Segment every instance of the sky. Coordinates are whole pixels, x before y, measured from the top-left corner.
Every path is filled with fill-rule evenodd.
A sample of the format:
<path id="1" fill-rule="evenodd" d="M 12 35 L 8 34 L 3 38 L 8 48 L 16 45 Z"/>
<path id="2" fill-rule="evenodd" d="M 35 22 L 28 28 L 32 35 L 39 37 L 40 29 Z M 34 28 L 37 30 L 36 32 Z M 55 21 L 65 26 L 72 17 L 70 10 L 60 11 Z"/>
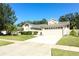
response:
<path id="1" fill-rule="evenodd" d="M 60 16 L 70 13 L 79 12 L 79 3 L 14 3 L 10 4 L 10 5 L 15 12 L 15 13 L 17 17 L 16 25 L 17 24 L 21 22 L 31 20 L 29 21 L 38 20 L 42 20 L 44 18 L 48 20 L 48 21 L 52 19 L 57 20 L 58 21 Z"/>

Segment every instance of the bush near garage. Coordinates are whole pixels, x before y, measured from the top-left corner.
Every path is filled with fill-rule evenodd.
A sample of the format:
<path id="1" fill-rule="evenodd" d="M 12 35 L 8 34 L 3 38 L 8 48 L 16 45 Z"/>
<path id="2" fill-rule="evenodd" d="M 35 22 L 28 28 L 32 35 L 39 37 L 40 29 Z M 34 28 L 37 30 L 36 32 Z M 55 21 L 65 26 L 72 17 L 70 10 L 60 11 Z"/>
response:
<path id="1" fill-rule="evenodd" d="M 22 35 L 32 35 L 32 31 L 28 31 L 26 32 L 21 32 Z"/>
<path id="2" fill-rule="evenodd" d="M 36 31 L 29 31 L 25 32 L 21 32 L 22 35 L 37 35 L 39 33 Z"/>
<path id="3" fill-rule="evenodd" d="M 70 35 L 74 36 L 78 36 L 78 34 L 73 28 L 70 33 Z"/>

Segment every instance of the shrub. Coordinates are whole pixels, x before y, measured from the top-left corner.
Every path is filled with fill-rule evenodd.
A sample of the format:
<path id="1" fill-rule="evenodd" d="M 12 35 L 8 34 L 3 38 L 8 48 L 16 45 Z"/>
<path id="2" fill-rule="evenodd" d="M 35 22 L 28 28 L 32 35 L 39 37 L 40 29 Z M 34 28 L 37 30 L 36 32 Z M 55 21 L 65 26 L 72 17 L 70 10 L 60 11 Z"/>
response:
<path id="1" fill-rule="evenodd" d="M 70 33 L 70 35 L 74 36 L 78 36 L 77 32 L 73 29 Z"/>
<path id="2" fill-rule="evenodd" d="M 32 31 L 28 31 L 26 32 L 21 32 L 22 35 L 32 35 Z"/>
<path id="3" fill-rule="evenodd" d="M 38 33 L 39 32 L 35 31 L 34 30 L 33 35 L 37 35 Z"/>

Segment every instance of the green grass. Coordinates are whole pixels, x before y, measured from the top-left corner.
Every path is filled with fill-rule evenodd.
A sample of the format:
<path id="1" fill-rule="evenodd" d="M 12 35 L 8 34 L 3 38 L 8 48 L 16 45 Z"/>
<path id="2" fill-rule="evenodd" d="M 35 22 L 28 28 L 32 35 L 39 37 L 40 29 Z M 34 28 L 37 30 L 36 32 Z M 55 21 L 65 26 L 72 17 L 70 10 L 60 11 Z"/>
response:
<path id="1" fill-rule="evenodd" d="M 0 41 L 0 46 L 11 44 L 14 42 L 3 41 Z"/>
<path id="2" fill-rule="evenodd" d="M 79 52 L 67 51 L 66 50 L 54 49 L 52 47 L 51 54 L 53 56 L 79 56 Z"/>
<path id="3" fill-rule="evenodd" d="M 57 42 L 57 45 L 61 45 L 72 46 L 79 47 L 79 37 L 70 36 L 66 36 L 62 38 Z"/>
<path id="4" fill-rule="evenodd" d="M 22 41 L 33 38 L 34 37 L 36 36 L 30 35 L 18 35 L 16 36 L 0 36 L 0 39 L 4 39 L 13 40 L 17 40 Z"/>
<path id="5" fill-rule="evenodd" d="M 72 46 L 79 47 L 79 37 L 71 36 L 64 36 L 64 37 L 60 39 L 57 43 L 57 45 L 59 45 Z M 69 51 L 58 49 L 52 48 L 51 51 L 51 55 L 54 56 L 79 56 L 79 52 Z"/>

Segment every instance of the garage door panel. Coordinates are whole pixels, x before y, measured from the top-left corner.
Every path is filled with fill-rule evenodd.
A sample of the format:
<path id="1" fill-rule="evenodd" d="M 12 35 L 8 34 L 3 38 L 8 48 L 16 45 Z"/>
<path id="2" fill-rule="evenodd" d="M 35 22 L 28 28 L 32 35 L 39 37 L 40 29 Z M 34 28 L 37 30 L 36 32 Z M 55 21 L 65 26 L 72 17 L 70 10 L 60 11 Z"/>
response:
<path id="1" fill-rule="evenodd" d="M 55 37 L 53 36 L 57 37 L 62 36 L 62 29 L 54 29 L 50 30 L 43 30 L 42 33 L 44 36 L 50 36 Z"/>

